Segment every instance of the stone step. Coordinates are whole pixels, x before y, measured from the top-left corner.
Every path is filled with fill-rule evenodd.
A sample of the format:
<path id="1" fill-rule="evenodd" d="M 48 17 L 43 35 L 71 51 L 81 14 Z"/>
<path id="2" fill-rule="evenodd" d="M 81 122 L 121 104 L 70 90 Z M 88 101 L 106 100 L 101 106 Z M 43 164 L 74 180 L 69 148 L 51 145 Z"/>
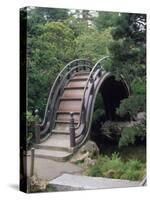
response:
<path id="1" fill-rule="evenodd" d="M 52 134 L 58 134 L 69 135 L 70 133 L 69 128 L 65 129 L 63 129 L 63 130 L 59 128 L 56 128 L 52 130 Z"/>
<path id="2" fill-rule="evenodd" d="M 70 138 L 69 133 L 67 134 L 63 134 L 57 133 L 59 134 L 53 134 L 48 138 L 50 139 L 48 139 L 42 143 L 34 145 L 36 146 L 34 147 L 41 149 L 54 150 L 61 151 L 65 151 L 69 152 L 72 151 L 70 147 Z"/>
<path id="3" fill-rule="evenodd" d="M 138 187 L 140 182 L 136 181 L 123 180 L 119 179 L 115 179 L 100 177 L 91 177 L 80 175 L 79 175 L 64 174 L 59 177 L 50 181 L 49 184 L 53 185 L 55 187 L 60 191 L 86 190 L 97 189 L 113 188 L 130 187 Z"/>
<path id="4" fill-rule="evenodd" d="M 69 132 L 70 128 L 70 124 L 68 123 L 55 123 L 55 128 L 54 129 L 59 132 L 64 131 L 65 132 Z"/>
<path id="5" fill-rule="evenodd" d="M 35 157 L 42 158 L 44 158 L 56 161 L 63 161 L 61 162 L 66 161 L 72 156 L 72 153 L 64 151 L 49 150 L 43 149 L 36 149 L 35 152 Z"/>

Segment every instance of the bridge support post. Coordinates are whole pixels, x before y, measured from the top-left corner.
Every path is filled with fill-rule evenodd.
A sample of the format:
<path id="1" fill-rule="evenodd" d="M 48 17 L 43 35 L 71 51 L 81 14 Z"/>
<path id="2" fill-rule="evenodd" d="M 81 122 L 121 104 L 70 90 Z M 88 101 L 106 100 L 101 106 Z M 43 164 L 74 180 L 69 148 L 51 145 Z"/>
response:
<path id="1" fill-rule="evenodd" d="M 74 147 L 75 145 L 75 130 L 74 123 L 73 112 L 70 112 L 71 119 L 70 120 L 70 147 Z"/>
<path id="2" fill-rule="evenodd" d="M 31 150 L 31 161 L 30 172 L 30 176 L 31 178 L 34 174 L 34 161 L 35 153 L 35 149 L 33 147 Z"/>
<path id="3" fill-rule="evenodd" d="M 39 112 L 36 108 L 35 113 L 35 143 L 38 144 L 40 143 L 40 129 L 39 118 L 38 112 L 39 114 Z"/>

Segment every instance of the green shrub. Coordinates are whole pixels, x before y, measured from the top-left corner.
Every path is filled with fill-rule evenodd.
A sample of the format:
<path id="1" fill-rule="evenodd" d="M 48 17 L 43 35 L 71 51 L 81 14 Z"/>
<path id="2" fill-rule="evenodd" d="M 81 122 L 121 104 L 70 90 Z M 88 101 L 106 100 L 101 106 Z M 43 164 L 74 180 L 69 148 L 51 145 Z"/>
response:
<path id="1" fill-rule="evenodd" d="M 27 111 L 26 114 L 27 125 L 30 126 L 34 123 L 34 117 L 31 112 Z"/>
<path id="2" fill-rule="evenodd" d="M 96 99 L 94 107 L 93 117 L 92 118 L 92 132 L 95 133 L 99 133 L 100 131 L 101 125 L 105 120 L 106 116 L 105 115 L 105 109 L 104 107 L 102 95 L 99 93 L 98 92 Z"/>
<path id="3" fill-rule="evenodd" d="M 145 166 L 138 160 L 129 160 L 125 166 L 124 169 L 126 172 L 127 173 L 125 173 L 120 177 L 123 179 L 136 180 L 140 180 L 144 177 L 145 171 Z"/>
<path id="4" fill-rule="evenodd" d="M 126 116 L 124 115 L 129 115 L 131 119 L 133 119 L 134 120 L 138 112 L 141 112 L 146 110 L 146 100 L 145 95 L 132 95 L 126 99 L 122 100 L 120 105 L 118 109 L 117 110 L 117 114 L 121 116 L 122 117 Z"/>
<path id="5" fill-rule="evenodd" d="M 138 95 L 136 94 L 141 95 L 145 95 L 146 93 L 146 83 L 144 79 L 142 80 L 141 78 L 138 78 L 134 79 L 131 83 L 131 89 L 133 94 Z"/>
<path id="6" fill-rule="evenodd" d="M 86 170 L 85 174 L 89 176 L 93 176 L 97 177 L 101 176 L 104 177 L 121 179 L 136 180 L 140 180 L 143 178 L 145 171 L 145 163 L 144 165 L 141 161 L 134 159 L 126 161 L 128 162 L 123 162 L 120 157 L 119 154 L 115 153 L 110 157 L 101 155 L 96 162 L 95 165 L 91 166 Z"/>
<path id="7" fill-rule="evenodd" d="M 137 141 L 136 140 L 140 138 L 141 142 L 142 141 L 145 139 L 146 135 L 146 121 L 143 121 L 142 123 L 135 125 L 132 127 L 127 127 L 123 128 L 121 135 L 121 138 L 119 140 L 119 147 L 128 146 L 129 144 L 133 144 Z"/>
<path id="8" fill-rule="evenodd" d="M 26 114 L 27 129 L 26 137 L 26 141 L 27 149 L 28 149 L 32 146 L 33 142 L 33 137 L 34 129 L 34 125 L 35 119 L 31 112 L 27 111 Z"/>
<path id="9" fill-rule="evenodd" d="M 133 119 L 135 118 L 138 112 L 145 112 L 146 110 L 146 83 L 145 78 L 141 79 L 142 78 L 135 78 L 131 83 L 131 90 L 132 94 L 126 99 L 122 100 L 120 105 L 118 109 L 117 110 L 117 114 L 118 114 L 123 117 L 124 116 L 128 114 L 129 114 L 130 118 Z"/>

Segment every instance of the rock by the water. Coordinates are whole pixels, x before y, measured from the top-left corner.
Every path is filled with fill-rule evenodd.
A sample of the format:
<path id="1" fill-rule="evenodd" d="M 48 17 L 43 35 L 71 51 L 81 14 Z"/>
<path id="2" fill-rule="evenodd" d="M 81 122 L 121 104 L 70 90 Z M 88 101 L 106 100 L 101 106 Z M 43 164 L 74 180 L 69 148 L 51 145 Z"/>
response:
<path id="1" fill-rule="evenodd" d="M 144 112 L 139 112 L 137 115 L 137 120 L 142 121 L 146 120 L 145 119 L 145 117 L 146 113 Z"/>
<path id="2" fill-rule="evenodd" d="M 85 157 L 84 164 L 85 167 L 91 166 L 95 164 L 96 160 L 90 159 L 92 158 L 87 157 L 86 159 Z"/>
<path id="3" fill-rule="evenodd" d="M 89 156 L 90 158 L 94 158 L 94 157 L 98 156 L 99 152 L 99 149 L 95 142 L 94 142 L 90 140 L 88 140 L 81 148 L 79 151 L 82 153 L 84 153 L 89 152 Z"/>
<path id="4" fill-rule="evenodd" d="M 86 166 L 92 165 L 95 161 L 94 160 L 99 154 L 99 149 L 95 142 L 89 140 L 89 141 L 86 142 L 78 151 L 73 157 L 71 160 L 72 163 L 79 163 L 77 162 L 85 163 Z"/>

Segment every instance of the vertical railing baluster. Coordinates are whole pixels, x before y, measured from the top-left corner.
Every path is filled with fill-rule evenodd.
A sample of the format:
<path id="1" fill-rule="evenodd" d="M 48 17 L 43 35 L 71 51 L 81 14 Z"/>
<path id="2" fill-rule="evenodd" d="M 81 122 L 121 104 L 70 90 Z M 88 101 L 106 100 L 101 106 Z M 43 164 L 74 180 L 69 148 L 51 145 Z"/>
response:
<path id="1" fill-rule="evenodd" d="M 74 119 L 73 114 L 75 113 L 71 112 L 70 113 L 70 118 L 71 116 L 70 123 L 70 147 L 74 147 L 76 145 L 75 142 L 75 132 Z"/>
<path id="2" fill-rule="evenodd" d="M 30 172 L 30 176 L 31 178 L 34 174 L 34 161 L 35 153 L 35 149 L 33 147 L 31 150 L 31 161 Z"/>
<path id="3" fill-rule="evenodd" d="M 86 110 L 85 107 L 85 98 L 83 99 L 82 112 L 81 110 L 82 114 L 82 121 L 85 123 Z"/>
<path id="4" fill-rule="evenodd" d="M 39 117 L 39 112 L 37 108 L 35 111 L 35 143 L 38 144 L 40 143 L 40 130 Z"/>
<path id="5" fill-rule="evenodd" d="M 76 72 L 80 71 L 78 70 L 80 69 L 76 68 Z"/>
<path id="6" fill-rule="evenodd" d="M 90 81 L 91 85 L 92 83 L 91 94 L 95 93 L 94 92 L 94 83 L 93 74 L 91 74 Z"/>

